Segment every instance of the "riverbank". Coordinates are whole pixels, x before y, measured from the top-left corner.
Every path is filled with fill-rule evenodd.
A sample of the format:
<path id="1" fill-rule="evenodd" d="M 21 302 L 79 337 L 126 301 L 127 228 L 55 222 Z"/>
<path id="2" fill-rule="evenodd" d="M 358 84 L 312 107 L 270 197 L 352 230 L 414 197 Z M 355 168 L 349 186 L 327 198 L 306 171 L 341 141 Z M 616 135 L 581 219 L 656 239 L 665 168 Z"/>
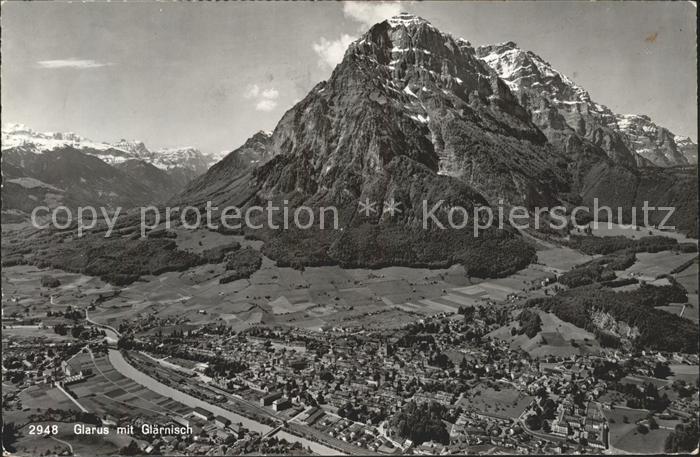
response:
<path id="1" fill-rule="evenodd" d="M 166 385 L 134 368 L 123 356 L 118 350 L 110 349 L 108 355 L 110 363 L 117 371 L 141 385 L 159 394 L 173 399 L 192 408 L 199 407 L 228 419 L 233 423 L 240 423 L 248 429 L 265 435 L 274 429 L 270 426 L 260 423 L 215 405 L 210 404 L 204 401 Z M 315 453 L 323 455 L 343 455 L 341 452 L 318 443 L 286 433 L 278 436 L 292 442 L 299 442 L 302 446 L 310 448 Z"/>

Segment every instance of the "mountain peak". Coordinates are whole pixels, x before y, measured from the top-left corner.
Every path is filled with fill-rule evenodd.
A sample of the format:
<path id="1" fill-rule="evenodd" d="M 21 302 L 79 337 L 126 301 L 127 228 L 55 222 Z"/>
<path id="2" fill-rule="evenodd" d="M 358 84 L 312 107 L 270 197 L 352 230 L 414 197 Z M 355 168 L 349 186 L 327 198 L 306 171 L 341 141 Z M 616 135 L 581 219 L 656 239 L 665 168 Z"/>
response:
<path id="1" fill-rule="evenodd" d="M 523 52 L 514 41 L 508 41 L 492 45 L 485 46 L 482 48 L 489 48 L 493 50 L 497 50 L 501 52 L 511 50 L 515 50 Z"/>
<path id="2" fill-rule="evenodd" d="M 392 17 L 388 21 L 392 28 L 402 26 L 406 26 L 406 27 L 425 24 L 430 26 L 430 22 L 421 17 L 406 12 L 402 12 L 397 15 Z"/>

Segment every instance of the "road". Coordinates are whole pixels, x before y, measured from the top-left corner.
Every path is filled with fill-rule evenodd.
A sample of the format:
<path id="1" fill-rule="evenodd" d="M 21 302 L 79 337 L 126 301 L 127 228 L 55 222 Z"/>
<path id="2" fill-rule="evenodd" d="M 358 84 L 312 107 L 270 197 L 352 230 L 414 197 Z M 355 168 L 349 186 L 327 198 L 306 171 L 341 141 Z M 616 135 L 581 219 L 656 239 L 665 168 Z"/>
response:
<path id="1" fill-rule="evenodd" d="M 50 438 L 55 441 L 67 446 L 69 446 L 68 447 L 70 451 L 70 455 L 75 455 L 73 448 L 71 444 L 67 442 L 57 438 L 53 436 L 47 436 Z"/>
<path id="2" fill-rule="evenodd" d="M 88 311 L 89 310 L 85 309 L 85 320 L 89 323 L 100 328 L 106 332 L 106 338 L 113 340 L 115 344 L 119 340 L 120 334 L 115 328 L 108 325 L 99 323 L 93 320 L 89 316 Z"/>
<path id="3" fill-rule="evenodd" d="M 215 405 L 210 404 L 202 400 L 168 386 L 138 370 L 128 363 L 118 350 L 110 349 L 108 355 L 110 363 L 117 371 L 141 385 L 159 394 L 177 401 L 193 408 L 200 407 L 216 415 L 222 416 L 230 420 L 234 423 L 241 423 L 244 427 L 264 435 L 272 431 L 272 427 L 250 419 Z M 315 442 L 290 434 L 285 433 L 284 435 L 278 435 L 290 442 L 297 442 L 305 447 L 309 447 L 313 452 L 323 455 L 343 455 L 339 451 Z"/>

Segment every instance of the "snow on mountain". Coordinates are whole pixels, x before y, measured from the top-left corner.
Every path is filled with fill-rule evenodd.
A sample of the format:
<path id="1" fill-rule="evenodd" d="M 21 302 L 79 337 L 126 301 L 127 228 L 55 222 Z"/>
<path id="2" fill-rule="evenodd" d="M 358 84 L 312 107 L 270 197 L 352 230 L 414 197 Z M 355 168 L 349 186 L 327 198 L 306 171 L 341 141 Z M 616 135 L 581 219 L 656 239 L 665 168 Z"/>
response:
<path id="1" fill-rule="evenodd" d="M 533 120 L 552 141 L 568 136 L 568 132 L 574 132 L 599 146 L 620 163 L 631 165 L 632 161 L 642 164 L 651 163 L 658 166 L 686 165 L 697 162 L 697 146 L 687 138 L 679 138 L 681 145 L 676 142 L 676 136 L 664 128 L 657 126 L 647 116 L 627 115 L 617 115 L 607 107 L 592 100 L 589 93 L 535 53 L 518 48 L 513 41 L 477 48 L 477 55 L 501 77 L 524 106 L 531 112 Z M 629 154 L 634 152 L 639 158 Z"/>
<path id="2" fill-rule="evenodd" d="M 698 161 L 698 145 L 692 141 L 689 137 L 675 136 L 674 140 L 677 147 L 681 152 L 687 160 L 689 164 L 693 165 L 697 165 Z"/>
<path id="3" fill-rule="evenodd" d="M 426 250 L 418 230 L 420 199 L 450 201 L 450 205 L 467 207 L 483 201 L 533 206 L 580 201 L 590 206 L 595 197 L 601 204 L 628 210 L 650 195 L 664 203 L 672 203 L 676 197 L 688 199 L 686 181 L 667 176 L 664 169 L 637 170 L 637 156 L 625 145 L 613 111 L 592 101 L 587 92 L 533 54 L 517 50 L 513 43 L 475 50 L 468 41 L 443 33 L 419 17 L 402 14 L 375 25 L 350 45 L 328 80 L 318 83 L 306 96 L 285 113 L 270 136 L 256 135 L 192 183 L 175 200 L 187 205 L 211 201 L 215 206 L 252 204 L 267 200 L 287 200 L 313 207 L 333 205 L 344 215 L 342 236 L 324 238 L 271 234 L 266 243 L 265 254 L 281 263 L 373 265 L 375 252 L 381 248 L 384 260 L 395 257 L 406 265 L 437 260 L 430 255 L 439 251 L 461 252 L 454 243 L 468 242 L 459 236 L 444 245 L 436 238 L 431 248 Z M 403 213 L 389 217 L 380 213 L 362 218 L 356 217 L 357 205 L 367 199 L 378 202 L 400 202 Z"/>
<path id="4" fill-rule="evenodd" d="M 93 149 L 97 151 L 105 151 L 114 147 L 107 143 L 97 143 L 80 136 L 72 132 L 37 132 L 29 128 L 22 124 L 15 124 L 9 123 L 2 126 L 2 150 L 20 147 L 27 151 L 38 153 L 45 151 L 57 149 L 62 147 L 71 146 L 77 149 Z"/>
<path id="5" fill-rule="evenodd" d="M 496 45 L 483 46 L 477 49 L 477 55 L 502 78 L 519 101 L 530 113 L 533 121 L 547 136 L 552 142 L 561 146 L 567 142 L 572 133 L 589 141 L 603 150 L 617 163 L 631 167 L 636 166 L 637 161 L 634 152 L 630 151 L 617 128 L 615 115 L 609 108 L 592 100 L 588 92 L 563 74 L 555 69 L 546 61 L 532 52 L 520 49 L 513 41 Z"/>
<path id="6" fill-rule="evenodd" d="M 590 95 L 581 87 L 577 85 L 565 75 L 553 68 L 550 64 L 534 53 L 519 49 L 515 43 L 508 42 L 498 45 L 482 47 L 477 50 L 480 58 L 496 71 L 514 93 L 520 94 L 529 89 L 546 93 L 554 104 L 560 107 L 567 107 L 576 106 L 581 110 L 589 111 L 610 119 L 612 118 L 612 112 L 606 107 L 592 101 Z"/>
<path id="7" fill-rule="evenodd" d="M 658 166 L 671 166 L 697 164 L 697 145 L 692 142 L 690 138 L 677 136 L 668 130 L 654 123 L 649 117 L 644 115 L 625 114 L 616 116 L 618 128 L 626 135 L 626 139 L 630 147 L 643 157 Z"/>
<path id="8" fill-rule="evenodd" d="M 20 148 L 27 152 L 40 153 L 70 147 L 95 156 L 111 165 L 120 164 L 129 160 L 142 160 L 164 170 L 179 168 L 185 169 L 196 175 L 203 173 L 221 157 L 217 154 L 205 154 L 193 147 L 185 147 L 150 151 L 143 142 L 136 140 L 128 140 L 122 139 L 116 143 L 96 142 L 71 132 L 64 133 L 52 132 L 38 132 L 21 124 L 5 124 L 2 129 L 2 150 Z"/>
<path id="9" fill-rule="evenodd" d="M 152 152 L 146 147 L 144 143 L 138 140 L 128 140 L 122 139 L 116 143 L 112 145 L 115 149 L 127 152 L 131 157 L 128 158 L 147 159 L 151 156 Z"/>

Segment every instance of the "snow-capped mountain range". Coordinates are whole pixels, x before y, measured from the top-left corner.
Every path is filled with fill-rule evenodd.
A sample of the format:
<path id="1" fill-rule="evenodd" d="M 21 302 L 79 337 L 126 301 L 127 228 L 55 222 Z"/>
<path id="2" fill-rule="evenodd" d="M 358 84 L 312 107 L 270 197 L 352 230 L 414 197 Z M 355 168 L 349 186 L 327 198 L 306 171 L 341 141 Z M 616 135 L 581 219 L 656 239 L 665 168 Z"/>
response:
<path id="1" fill-rule="evenodd" d="M 364 220 L 348 217 L 342 239 L 329 238 L 323 247 L 310 238 L 308 250 L 323 250 L 313 262 L 327 262 L 329 257 L 346 265 L 375 265 L 371 252 L 352 252 L 351 247 L 364 236 L 365 222 L 384 237 L 420 242 L 425 233 L 417 224 L 422 205 L 416 198 L 420 195 L 466 207 L 502 201 L 509 205 L 550 206 L 560 203 L 592 205 L 593 200 L 629 211 L 647 200 L 659 206 L 678 206 L 678 227 L 697 232 L 696 202 L 690 200 L 698 179 L 686 165 L 697 163 L 697 146 L 687 138 L 680 138 L 642 116 L 620 116 L 602 104 L 593 101 L 587 91 L 532 52 L 521 50 L 513 42 L 475 48 L 467 41 L 442 32 L 420 17 L 403 14 L 376 24 L 347 48 L 343 59 L 328 79 L 317 84 L 305 97 L 284 114 L 271 134 L 260 132 L 196 179 L 192 175 L 161 185 L 157 192 L 144 192 L 129 202 L 151 201 L 154 195 L 172 197 L 175 202 L 191 204 L 212 201 L 215 206 L 238 205 L 275 198 L 317 205 L 334 205 L 352 216 L 359 201 L 400 202 L 405 211 L 394 219 L 378 213 L 375 219 Z M 33 178 L 57 188 L 67 188 L 67 181 L 42 174 L 46 167 L 73 171 L 80 155 L 98 159 L 136 182 L 149 182 L 162 171 L 172 178 L 191 164 L 201 164 L 204 169 L 217 158 L 189 148 L 151 151 L 141 142 L 97 143 L 71 133 L 39 133 L 18 124 L 2 130 L 3 168 L 14 153 L 15 178 Z M 442 265 L 451 262 L 434 256 L 443 248 L 413 253 L 401 261 L 407 265 Z M 122 175 L 106 169 L 96 190 L 121 197 L 127 189 L 111 190 L 103 183 L 116 183 Z M 304 245 L 292 238 L 277 240 L 281 245 L 304 249 Z M 36 173 L 26 173 L 31 156 L 45 158 L 34 169 Z M 408 247 L 396 245 L 395 254 L 400 258 Z M 71 199 L 78 202 L 85 198 L 82 192 Z M 171 191 L 179 185 L 185 188 L 181 193 Z M 445 253 L 453 246 L 445 239 Z M 60 159 L 64 167 L 50 165 Z"/>
<path id="2" fill-rule="evenodd" d="M 656 124 L 646 115 L 625 114 L 616 116 L 617 125 L 620 131 L 625 134 L 628 146 L 638 154 L 658 166 L 692 165 L 698 163 L 698 146 L 688 137 L 684 137 L 674 134 L 665 128 Z"/>
<path id="3" fill-rule="evenodd" d="M 697 164 L 697 145 L 688 138 L 679 136 L 656 124 L 647 116 L 615 113 L 606 106 L 592 100 L 590 94 L 535 53 L 521 49 L 511 42 L 477 48 L 477 55 L 495 71 L 506 83 L 519 100 L 531 113 L 533 120 L 551 140 L 560 135 L 571 131 L 598 144 L 610 154 L 622 160 L 634 158 L 640 165 L 654 164 L 662 167 Z M 599 133 L 601 128 L 608 134 L 606 138 L 593 138 L 593 131 Z M 640 157 L 629 156 L 628 151 Z"/>
<path id="4" fill-rule="evenodd" d="M 115 143 L 96 142 L 72 132 L 38 132 L 22 124 L 4 124 L 2 130 L 2 150 L 20 148 L 26 152 L 41 153 L 67 147 L 71 147 L 99 158 L 110 165 L 120 164 L 129 160 L 142 160 L 164 170 L 179 168 L 189 170 L 194 176 L 205 172 L 210 166 L 222 157 L 218 154 L 206 154 L 193 147 L 185 147 L 169 149 L 160 149 L 152 151 L 141 141 L 123 139 Z"/>
<path id="5" fill-rule="evenodd" d="M 136 206 L 164 202 L 181 191 L 188 182 L 207 171 L 210 165 L 218 160 L 219 156 L 205 154 L 194 148 L 163 149 L 152 151 L 139 141 L 121 140 L 115 143 L 96 142 L 74 133 L 49 133 L 39 132 L 20 124 L 6 124 L 2 129 L 2 187 L 3 221 L 23 221 L 37 204 L 44 204 L 50 207 L 61 205 L 76 207 L 85 205 L 132 208 Z"/>

